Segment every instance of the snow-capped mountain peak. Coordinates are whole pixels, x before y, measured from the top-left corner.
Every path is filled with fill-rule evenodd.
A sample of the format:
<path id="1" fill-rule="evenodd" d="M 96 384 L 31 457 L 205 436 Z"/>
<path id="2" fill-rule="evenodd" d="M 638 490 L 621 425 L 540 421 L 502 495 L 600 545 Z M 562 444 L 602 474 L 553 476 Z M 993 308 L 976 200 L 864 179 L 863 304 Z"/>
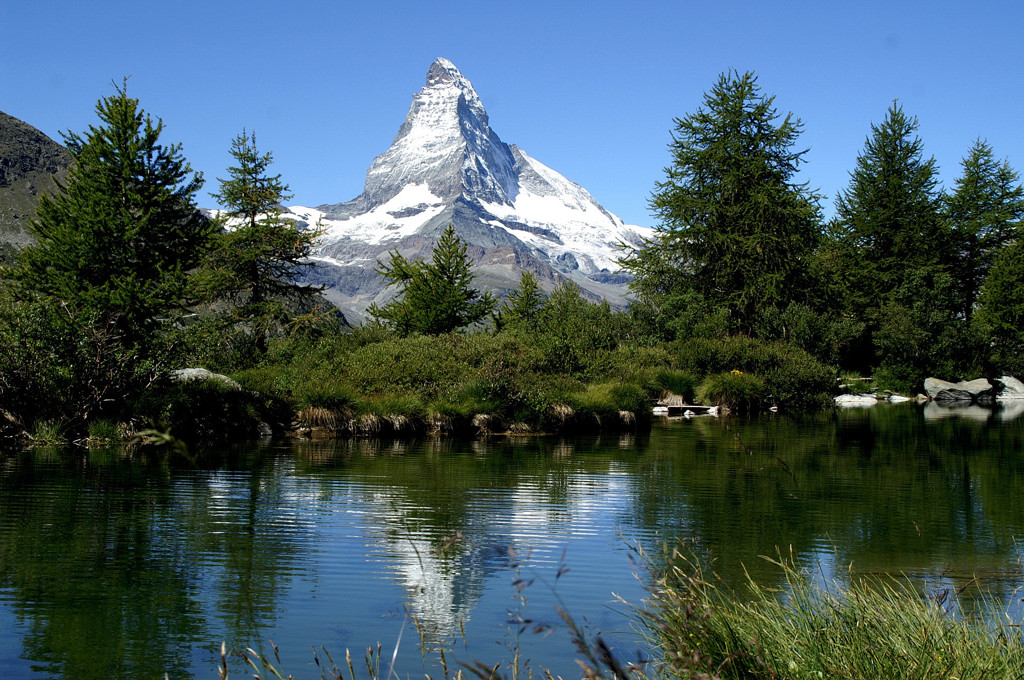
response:
<path id="1" fill-rule="evenodd" d="M 378 259 L 397 247 L 404 255 L 429 257 L 435 238 L 451 222 L 477 262 L 478 284 L 501 291 L 515 286 L 523 269 L 534 270 L 550 289 L 559 278 L 571 278 L 593 296 L 621 304 L 626 291 L 625 278 L 617 272 L 618 243 L 639 241 L 649 230 L 629 226 L 603 208 L 587 191 L 516 147 L 504 143 L 490 127 L 487 111 L 469 80 L 448 59 L 437 58 L 428 69 L 425 85 L 414 95 L 410 108 L 390 147 L 370 164 L 363 193 L 352 201 L 313 208 L 293 207 L 291 212 L 306 223 L 320 221 L 327 229 L 317 258 L 323 264 L 316 280 L 329 286 L 331 299 L 349 315 L 359 319 L 370 302 L 383 300 L 390 294 L 374 271 Z"/>

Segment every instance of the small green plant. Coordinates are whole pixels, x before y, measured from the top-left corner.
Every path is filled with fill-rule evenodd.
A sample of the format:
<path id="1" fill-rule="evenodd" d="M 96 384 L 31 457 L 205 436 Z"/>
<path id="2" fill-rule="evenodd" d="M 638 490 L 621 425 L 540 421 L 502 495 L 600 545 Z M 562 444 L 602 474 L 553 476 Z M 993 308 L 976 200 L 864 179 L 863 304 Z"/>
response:
<path id="1" fill-rule="evenodd" d="M 663 369 L 656 374 L 656 382 L 657 386 L 661 391 L 665 391 L 682 396 L 686 403 L 692 403 L 695 397 L 696 379 L 689 373 L 677 370 L 669 369 Z"/>

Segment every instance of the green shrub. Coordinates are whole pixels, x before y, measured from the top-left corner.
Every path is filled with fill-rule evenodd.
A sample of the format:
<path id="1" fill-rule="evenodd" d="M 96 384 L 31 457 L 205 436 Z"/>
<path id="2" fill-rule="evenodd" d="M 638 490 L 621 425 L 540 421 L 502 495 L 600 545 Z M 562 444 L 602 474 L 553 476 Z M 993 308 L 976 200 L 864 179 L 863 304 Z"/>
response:
<path id="1" fill-rule="evenodd" d="M 460 338 L 450 336 L 415 336 L 388 339 L 356 348 L 344 358 L 343 368 L 346 382 L 360 393 L 369 395 L 386 393 L 396 390 L 414 390 L 429 398 L 437 395 L 445 388 L 461 381 L 465 374 L 465 365 L 460 362 L 458 347 Z"/>
<path id="2" fill-rule="evenodd" d="M 707 376 L 697 389 L 696 398 L 701 404 L 721 406 L 733 411 L 743 413 L 761 410 L 768 406 L 769 393 L 764 381 L 754 374 L 734 370 L 729 372 L 718 373 Z"/>
<path id="3" fill-rule="evenodd" d="M 335 384 L 328 385 L 307 383 L 296 387 L 296 408 L 313 407 L 340 410 L 354 407 L 358 400 L 347 387 Z"/>
<path id="4" fill-rule="evenodd" d="M 260 402 L 258 397 L 244 390 L 235 389 L 213 380 L 192 380 L 165 384 L 148 392 L 138 403 L 136 407 L 139 414 L 154 424 L 158 424 L 176 437 L 186 441 L 224 441 L 232 439 L 253 438 L 259 436 L 260 411 L 267 406 Z"/>
<path id="5" fill-rule="evenodd" d="M 762 379 L 767 390 L 765 398 L 780 406 L 796 409 L 808 409 L 821 407 L 836 390 L 837 368 L 823 364 L 801 349 L 781 343 L 769 343 L 744 336 L 732 336 L 724 339 L 697 339 L 675 344 L 677 367 L 698 376 L 708 376 L 736 370 L 757 375 Z"/>
<path id="6" fill-rule="evenodd" d="M 616 384 L 611 387 L 610 395 L 615 408 L 619 411 L 627 411 L 633 413 L 640 413 L 648 411 L 650 399 L 647 392 L 638 385 L 630 383 Z"/>

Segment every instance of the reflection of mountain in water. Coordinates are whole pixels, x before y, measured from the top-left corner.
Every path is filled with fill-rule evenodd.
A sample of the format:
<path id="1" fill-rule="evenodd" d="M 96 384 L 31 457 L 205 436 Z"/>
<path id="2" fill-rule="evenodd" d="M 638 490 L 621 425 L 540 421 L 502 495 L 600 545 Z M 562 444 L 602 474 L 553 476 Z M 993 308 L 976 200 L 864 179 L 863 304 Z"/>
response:
<path id="1" fill-rule="evenodd" d="M 602 466 L 601 472 L 590 474 L 558 465 L 546 471 L 536 469 L 511 475 L 447 476 L 447 488 L 434 488 L 431 496 L 418 493 L 417 489 L 396 485 L 367 487 L 358 503 L 365 503 L 363 521 L 372 561 L 381 561 L 407 594 L 409 608 L 432 644 L 456 640 L 469 622 L 487 586 L 494 583 L 496 575 L 506 574 L 510 597 L 518 569 L 555 573 L 567 542 L 604 532 L 629 511 L 626 474 Z M 572 456 L 572 447 L 563 443 L 551 447 L 554 455 L 564 459 Z M 478 462 L 490 468 L 496 461 L 494 451 L 484 451 Z M 610 590 L 599 597 L 611 598 Z"/>

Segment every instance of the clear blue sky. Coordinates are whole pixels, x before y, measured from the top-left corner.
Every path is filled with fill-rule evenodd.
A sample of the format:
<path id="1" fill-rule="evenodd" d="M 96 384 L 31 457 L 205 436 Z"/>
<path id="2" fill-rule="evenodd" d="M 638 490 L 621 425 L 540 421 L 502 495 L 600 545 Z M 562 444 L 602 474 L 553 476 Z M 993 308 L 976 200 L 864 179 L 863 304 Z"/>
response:
<path id="1" fill-rule="evenodd" d="M 360 193 L 369 162 L 389 146 L 434 57 L 447 56 L 473 82 L 500 137 L 587 188 L 607 208 L 632 224 L 654 225 L 646 203 L 666 164 L 673 118 L 695 111 L 720 72 L 753 70 L 781 113 L 792 112 L 805 123 L 801 144 L 811 148 L 801 177 L 828 196 L 824 205 L 828 215 L 873 124 L 881 121 L 894 98 L 918 119 L 926 154 L 936 156 L 947 188 L 959 173 L 959 162 L 974 139 L 982 136 L 1019 171 L 1024 171 L 1024 56 L 1021 52 L 1024 2 L 883 1 L 631 2 L 532 0 L 525 2 L 404 2 L 178 0 L 174 3 L 64 0 L 6 1 L 0 9 L 0 108 L 60 141 L 60 131 L 82 131 L 93 122 L 96 99 L 114 92 L 110 83 L 130 74 L 129 92 L 165 123 L 165 141 L 182 143 L 185 156 L 208 179 L 200 205 L 216 205 L 209 195 L 228 165 L 230 140 L 244 128 L 252 129 L 295 195 L 290 204 L 315 205 L 349 200 Z"/>

